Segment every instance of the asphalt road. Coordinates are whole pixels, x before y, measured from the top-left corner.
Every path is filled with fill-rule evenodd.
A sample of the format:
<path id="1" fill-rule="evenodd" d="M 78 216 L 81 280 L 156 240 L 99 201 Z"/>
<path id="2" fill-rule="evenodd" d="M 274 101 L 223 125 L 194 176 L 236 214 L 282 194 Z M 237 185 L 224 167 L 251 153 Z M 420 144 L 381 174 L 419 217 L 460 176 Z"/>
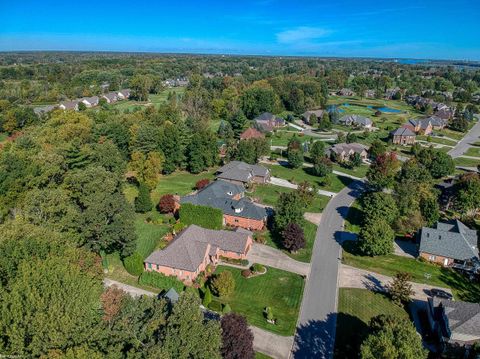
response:
<path id="1" fill-rule="evenodd" d="M 352 202 L 360 195 L 364 187 L 363 181 L 354 181 L 332 198 L 323 212 L 320 224 L 318 227 L 312 257 L 310 274 L 308 277 L 304 292 L 296 335 L 292 351 L 292 358 L 332 358 L 334 346 L 338 289 L 337 284 L 341 253 L 340 243 L 349 235 L 343 231 L 344 219 Z"/>
<path id="2" fill-rule="evenodd" d="M 455 147 L 447 153 L 454 158 L 458 157 L 467 152 L 472 143 L 474 143 L 478 141 L 480 137 L 480 119 L 458 143 L 457 143 Z"/>

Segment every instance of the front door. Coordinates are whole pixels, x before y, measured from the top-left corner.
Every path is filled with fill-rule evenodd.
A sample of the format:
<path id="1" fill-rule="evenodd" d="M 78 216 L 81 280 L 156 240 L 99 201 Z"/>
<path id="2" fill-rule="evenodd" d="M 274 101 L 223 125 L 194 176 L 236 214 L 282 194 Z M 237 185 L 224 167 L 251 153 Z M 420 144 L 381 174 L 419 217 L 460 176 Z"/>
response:
<path id="1" fill-rule="evenodd" d="M 444 261 L 444 266 L 448 266 L 448 262 L 449 262 L 448 258 L 445 258 Z"/>

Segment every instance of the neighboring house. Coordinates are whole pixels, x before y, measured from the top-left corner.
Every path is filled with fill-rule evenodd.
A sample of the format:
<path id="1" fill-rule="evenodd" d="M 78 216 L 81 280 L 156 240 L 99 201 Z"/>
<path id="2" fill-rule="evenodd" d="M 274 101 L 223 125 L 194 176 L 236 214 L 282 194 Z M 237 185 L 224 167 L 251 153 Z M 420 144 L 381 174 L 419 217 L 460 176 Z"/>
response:
<path id="1" fill-rule="evenodd" d="M 78 111 L 78 106 L 79 100 L 71 100 L 73 101 L 69 101 L 61 102 L 58 107 L 63 110 L 73 110 Z"/>
<path id="2" fill-rule="evenodd" d="M 129 89 L 121 89 L 117 94 L 118 99 L 123 100 L 125 100 L 129 98 L 131 93 L 131 90 Z"/>
<path id="3" fill-rule="evenodd" d="M 113 92 L 110 92 L 102 96 L 107 102 L 108 103 L 114 103 L 118 101 L 118 97 L 117 93 Z"/>
<path id="4" fill-rule="evenodd" d="M 390 135 L 392 138 L 392 142 L 393 144 L 404 145 L 411 145 L 415 143 L 416 134 L 411 130 L 409 128 L 401 127 L 391 132 Z"/>
<path id="5" fill-rule="evenodd" d="M 264 132 L 271 132 L 275 129 L 277 128 L 284 127 L 286 124 L 285 120 L 272 114 L 272 113 L 265 112 L 254 119 L 255 125 L 258 129 Z"/>
<path id="6" fill-rule="evenodd" d="M 33 110 L 36 115 L 40 116 L 52 111 L 56 108 L 57 108 L 57 105 L 46 105 L 44 106 L 34 107 Z"/>
<path id="7" fill-rule="evenodd" d="M 398 87 L 394 88 L 388 89 L 385 91 L 384 97 L 389 100 L 390 100 L 394 99 L 399 92 L 401 92 L 401 89 Z"/>
<path id="8" fill-rule="evenodd" d="M 355 115 L 347 115 L 343 116 L 339 119 L 339 123 L 348 126 L 359 127 L 367 129 L 371 129 L 373 124 L 372 120 L 366 117 L 365 117 L 353 114 Z"/>
<path id="9" fill-rule="evenodd" d="M 471 272 L 475 272 L 480 269 L 479 254 L 477 244 L 478 240 L 476 231 L 470 229 L 457 219 L 449 222 L 438 222 L 435 228 L 423 227 L 420 231 L 420 235 L 419 256 L 431 262 Z"/>
<path id="10" fill-rule="evenodd" d="M 176 304 L 177 303 L 179 299 L 179 295 L 176 290 L 172 287 L 165 293 L 161 296 L 164 298 L 169 302 L 172 304 Z"/>
<path id="11" fill-rule="evenodd" d="M 240 140 L 247 140 L 255 138 L 265 138 L 265 135 L 261 132 L 254 128 L 251 127 L 247 129 L 240 135 Z"/>
<path id="12" fill-rule="evenodd" d="M 462 345 L 460 346 L 470 345 L 480 340 L 480 304 L 458 301 L 454 301 L 437 297 L 428 298 L 428 320 L 433 333 L 437 335 L 442 345 L 445 350 L 445 344 Z"/>
<path id="13" fill-rule="evenodd" d="M 376 94 L 376 91 L 374 90 L 369 89 L 364 92 L 364 97 L 367 98 L 375 98 Z"/>
<path id="14" fill-rule="evenodd" d="M 265 208 L 254 203 L 249 199 L 244 197 L 245 190 L 244 186 L 225 181 L 219 179 L 211 183 L 201 190 L 196 193 L 189 195 L 180 198 L 180 206 L 185 203 L 188 203 L 216 208 L 222 210 L 224 223 L 226 225 L 234 227 L 239 227 L 251 230 L 262 230 L 265 226 L 267 218 L 267 212 Z"/>
<path id="15" fill-rule="evenodd" d="M 354 96 L 355 94 L 351 89 L 347 88 L 342 88 L 337 94 L 341 96 Z"/>
<path id="16" fill-rule="evenodd" d="M 359 153 L 361 160 L 366 160 L 368 157 L 368 147 L 362 144 L 358 143 L 340 143 L 334 145 L 327 150 L 331 158 L 333 158 L 339 162 L 343 162 L 349 160 L 355 153 Z"/>
<path id="17" fill-rule="evenodd" d="M 248 164 L 244 162 L 238 161 L 231 161 L 223 166 L 217 170 L 217 178 L 225 180 L 234 183 L 238 184 L 247 185 L 252 182 L 257 183 L 261 183 L 263 184 L 269 182 L 270 178 L 270 170 L 267 168 L 260 165 L 254 165 Z"/>
<path id="18" fill-rule="evenodd" d="M 433 130 L 433 127 L 431 121 L 427 118 L 425 119 L 409 119 L 407 123 L 402 126 L 411 130 L 411 131 L 417 133 L 415 134 L 427 135 L 431 134 Z"/>
<path id="19" fill-rule="evenodd" d="M 84 103 L 87 108 L 88 106 L 88 108 L 97 106 L 99 103 L 99 97 L 97 96 L 93 96 L 91 97 L 87 97 L 80 99 L 80 102 Z"/>
<path id="20" fill-rule="evenodd" d="M 445 128 L 448 124 L 448 120 L 434 115 L 427 118 L 427 120 L 429 120 L 434 130 L 440 130 Z"/>
<path id="21" fill-rule="evenodd" d="M 434 115 L 442 119 L 447 120 L 453 118 L 456 110 L 452 108 L 443 103 L 437 102 L 429 98 L 425 98 L 421 96 L 415 95 L 405 97 L 405 101 L 409 104 L 419 109 L 421 108 L 425 108 L 425 106 L 430 105 L 433 111 Z"/>
<path id="22" fill-rule="evenodd" d="M 222 257 L 237 259 L 245 259 L 247 254 L 253 244 L 252 233 L 245 231 L 209 230 L 195 225 L 190 225 L 178 235 L 167 247 L 162 250 L 157 250 L 145 259 L 144 266 L 146 271 L 155 271 L 168 276 L 175 276 L 179 279 L 186 282 L 191 282 L 195 280 L 198 275 L 204 271 L 209 264 L 216 265 Z"/>
<path id="23" fill-rule="evenodd" d="M 324 110 L 319 109 L 317 110 L 309 110 L 302 114 L 302 119 L 306 124 L 310 124 L 311 115 L 316 115 L 314 116 L 318 119 L 320 119 L 323 117 L 324 111 Z"/>
<path id="24" fill-rule="evenodd" d="M 434 111 L 435 116 L 439 117 L 446 120 L 452 119 L 454 117 L 455 111 L 453 108 L 447 107 L 449 106 L 442 104 L 438 104 L 440 105 L 436 107 Z"/>

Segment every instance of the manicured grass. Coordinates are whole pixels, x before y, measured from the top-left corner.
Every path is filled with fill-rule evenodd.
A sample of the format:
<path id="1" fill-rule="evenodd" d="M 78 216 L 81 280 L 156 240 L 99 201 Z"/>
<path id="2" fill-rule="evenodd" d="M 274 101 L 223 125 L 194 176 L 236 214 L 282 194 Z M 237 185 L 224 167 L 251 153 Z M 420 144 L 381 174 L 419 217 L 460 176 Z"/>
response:
<path id="1" fill-rule="evenodd" d="M 347 215 L 345 219 L 345 231 L 359 234 L 361 228 L 362 220 L 362 215 L 363 217 L 361 206 L 359 201 L 355 200 L 350 207 L 348 211 Z"/>
<path id="2" fill-rule="evenodd" d="M 480 160 L 473 159 L 461 157 L 458 157 L 454 159 L 454 161 L 456 166 L 473 167 L 475 167 L 479 165 L 480 164 Z"/>
<path id="3" fill-rule="evenodd" d="M 255 352 L 255 359 L 273 359 L 267 355 L 264 354 L 259 352 Z"/>
<path id="4" fill-rule="evenodd" d="M 354 358 L 358 357 L 359 349 L 362 342 L 368 334 L 370 320 L 374 317 L 381 314 L 393 315 L 399 318 L 403 318 L 408 319 L 408 314 L 403 308 L 396 305 L 387 297 L 383 294 L 379 293 L 375 293 L 365 289 L 347 288 L 340 288 L 338 300 L 338 314 L 336 328 L 335 353 L 335 358 Z"/>
<path id="5" fill-rule="evenodd" d="M 320 178 L 311 174 L 311 169 L 306 167 L 302 168 L 294 169 L 284 166 L 280 165 L 266 165 L 270 168 L 272 176 L 282 178 L 288 180 L 293 183 L 299 183 L 305 181 L 318 185 L 322 189 L 334 192 L 339 192 L 346 186 L 351 183 L 352 180 L 349 178 L 332 174 L 331 177 L 331 183 L 325 186 L 320 183 Z"/>
<path id="6" fill-rule="evenodd" d="M 441 287 L 447 287 L 451 288 L 456 298 L 461 300 L 477 302 L 480 301 L 480 284 L 471 282 L 464 276 L 453 270 L 418 260 L 392 254 L 383 256 L 370 257 L 361 255 L 357 247 L 357 243 L 353 241 L 346 241 L 343 245 L 343 255 L 342 262 L 348 265 L 393 277 L 397 272 L 409 272 L 412 276 L 412 281 Z"/>
<path id="7" fill-rule="evenodd" d="M 422 140 L 433 143 L 443 144 L 451 146 L 455 146 L 457 142 L 452 140 L 440 137 L 428 136 L 420 135 L 422 136 L 417 136 L 417 140 Z"/>
<path id="8" fill-rule="evenodd" d="M 119 101 L 112 105 L 112 107 L 117 109 L 121 111 L 126 110 L 132 110 L 138 107 L 142 108 L 143 107 L 152 104 L 157 107 L 161 104 L 166 102 L 168 98 L 168 94 L 172 92 L 178 94 L 176 95 L 181 95 L 185 91 L 185 87 L 179 87 L 175 88 L 170 88 L 165 90 L 158 94 L 149 94 L 149 102 L 142 102 L 131 100 Z"/>
<path id="9" fill-rule="evenodd" d="M 193 191 L 195 184 L 198 180 L 206 178 L 210 179 L 214 179 L 214 170 L 210 170 L 199 174 L 192 174 L 188 172 L 184 171 L 175 172 L 169 175 L 160 176 L 159 182 L 156 188 L 152 192 L 152 200 L 157 203 L 161 195 L 168 194 L 172 194 L 185 195 Z"/>
<path id="10" fill-rule="evenodd" d="M 462 139 L 465 135 L 465 133 L 457 131 L 452 130 L 448 128 L 445 128 L 442 130 L 436 132 L 444 135 L 444 136 L 458 140 Z"/>
<path id="11" fill-rule="evenodd" d="M 248 193 L 249 196 L 259 201 L 260 203 L 274 207 L 277 203 L 279 197 L 281 193 L 289 193 L 295 190 L 279 186 L 269 185 L 257 185 L 252 193 Z M 314 213 L 322 212 L 325 207 L 330 199 L 328 196 L 317 195 L 312 203 L 306 210 L 306 212 L 316 212 Z"/>
<path id="12" fill-rule="evenodd" d="M 263 234 L 266 239 L 266 244 L 272 247 L 283 251 L 289 256 L 294 259 L 299 261 L 308 263 L 310 262 L 317 229 L 316 225 L 308 221 L 304 221 L 304 223 L 302 226 L 304 232 L 306 244 L 304 248 L 300 250 L 295 253 L 291 253 L 283 248 L 281 241 L 277 234 L 267 230 Z"/>
<path id="13" fill-rule="evenodd" d="M 334 163 L 333 165 L 333 169 L 353 176 L 361 178 L 365 177 L 368 171 L 369 167 L 368 165 L 364 164 L 363 164 L 358 167 L 352 168 L 352 169 L 341 166 L 340 164 Z"/>
<path id="14" fill-rule="evenodd" d="M 170 229 L 170 226 L 166 224 L 160 224 L 146 223 L 145 218 L 152 215 L 148 214 L 137 214 L 135 221 L 135 231 L 137 236 L 136 247 L 136 251 L 145 258 L 151 254 L 160 244 L 164 235 L 168 233 Z"/>
<path id="15" fill-rule="evenodd" d="M 245 315 L 250 324 L 270 331 L 282 335 L 292 335 L 294 334 L 304 286 L 304 279 L 299 275 L 273 268 L 268 267 L 265 274 L 246 279 L 240 275 L 242 270 L 224 266 L 219 266 L 215 273 L 219 273 L 226 270 L 232 272 L 235 280 L 235 289 L 233 294 L 228 297 L 220 298 L 219 301 L 230 305 L 233 311 Z M 277 325 L 269 324 L 264 317 L 263 311 L 266 306 L 271 306 L 275 318 L 277 319 Z"/>
<path id="16" fill-rule="evenodd" d="M 271 135 L 271 137 L 267 137 L 267 139 L 270 143 L 270 145 L 275 146 L 287 146 L 288 143 L 292 137 L 296 136 L 302 143 L 310 141 L 311 138 L 315 139 L 317 138 L 311 136 L 305 135 L 294 128 L 293 130 L 297 132 L 293 132 L 279 131 Z"/>
<path id="17" fill-rule="evenodd" d="M 464 155 L 476 157 L 478 157 L 480 158 L 480 148 L 476 147 L 470 147 L 466 153 L 464 153 Z M 480 163 L 480 159 L 479 160 Z"/>

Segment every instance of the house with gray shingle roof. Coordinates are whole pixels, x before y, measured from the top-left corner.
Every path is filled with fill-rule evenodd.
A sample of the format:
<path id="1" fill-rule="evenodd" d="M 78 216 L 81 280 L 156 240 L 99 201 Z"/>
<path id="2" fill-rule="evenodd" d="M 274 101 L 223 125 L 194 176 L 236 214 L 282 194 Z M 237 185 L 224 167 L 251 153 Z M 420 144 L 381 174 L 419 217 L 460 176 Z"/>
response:
<path id="1" fill-rule="evenodd" d="M 302 116 L 303 122 L 307 124 L 311 124 L 311 116 L 314 115 L 317 120 L 322 118 L 325 110 L 319 109 L 315 110 L 309 110 L 303 113 Z"/>
<path id="2" fill-rule="evenodd" d="M 225 224 L 234 227 L 241 227 L 247 229 L 262 230 L 265 225 L 267 217 L 267 212 L 265 208 L 256 204 L 249 199 L 244 197 L 245 188 L 243 186 L 219 179 L 211 183 L 201 190 L 196 193 L 189 195 L 180 198 L 180 205 L 187 203 L 216 208 L 222 210 Z"/>
<path id="3" fill-rule="evenodd" d="M 432 330 L 438 337 L 445 348 L 444 344 L 450 344 L 469 345 L 480 340 L 480 304 L 458 301 L 454 301 L 436 297 L 428 298 L 428 312 L 429 322 Z"/>
<path id="4" fill-rule="evenodd" d="M 198 275 L 204 271 L 209 264 L 216 265 L 223 257 L 237 259 L 245 259 L 247 254 L 251 247 L 253 242 L 251 233 L 240 231 L 215 230 L 207 229 L 194 225 L 190 225 L 178 235 L 167 247 L 162 250 L 157 250 L 147 257 L 144 262 L 145 270 L 158 272 L 168 276 L 175 276 L 183 281 L 190 282 L 195 280 Z"/>
<path id="5" fill-rule="evenodd" d="M 373 124 L 372 120 L 366 117 L 354 114 L 352 115 L 346 115 L 342 117 L 339 119 L 339 123 L 348 126 L 359 127 L 367 129 L 371 128 Z"/>
<path id="6" fill-rule="evenodd" d="M 401 127 L 391 132 L 390 135 L 392 139 L 393 144 L 406 145 L 411 145 L 415 143 L 416 135 L 410 128 L 406 127 Z"/>
<path id="7" fill-rule="evenodd" d="M 267 183 L 270 179 L 270 170 L 267 168 L 260 165 L 251 165 L 244 162 L 238 161 L 231 161 L 223 166 L 217 170 L 217 178 L 232 182 L 238 184 L 248 185 L 248 184 L 253 182 L 258 183 Z"/>
<path id="8" fill-rule="evenodd" d="M 73 110 L 78 111 L 78 103 L 81 101 L 77 100 L 73 100 L 71 101 L 65 101 L 60 103 L 58 107 L 61 109 L 66 110 Z"/>
<path id="9" fill-rule="evenodd" d="M 86 97 L 81 99 L 81 102 L 85 104 L 86 108 L 87 106 L 88 108 L 97 106 L 99 103 L 99 99 L 101 99 L 97 96 L 93 96 L 91 97 Z"/>
<path id="10" fill-rule="evenodd" d="M 419 255 L 426 260 L 440 264 L 444 266 L 449 266 L 458 268 L 469 271 L 478 271 L 480 268 L 477 232 L 466 227 L 463 223 L 457 220 L 446 222 L 438 222 L 434 228 L 424 227 L 420 230 L 420 236 Z"/>
<path id="11" fill-rule="evenodd" d="M 102 96 L 107 102 L 108 103 L 114 103 L 118 101 L 118 97 L 117 93 L 113 92 L 110 92 Z"/>
<path id="12" fill-rule="evenodd" d="M 264 132 L 272 132 L 274 129 L 285 126 L 286 124 L 284 119 L 276 116 L 274 114 L 267 112 L 265 112 L 255 118 L 254 120 L 254 124 L 257 129 Z"/>

